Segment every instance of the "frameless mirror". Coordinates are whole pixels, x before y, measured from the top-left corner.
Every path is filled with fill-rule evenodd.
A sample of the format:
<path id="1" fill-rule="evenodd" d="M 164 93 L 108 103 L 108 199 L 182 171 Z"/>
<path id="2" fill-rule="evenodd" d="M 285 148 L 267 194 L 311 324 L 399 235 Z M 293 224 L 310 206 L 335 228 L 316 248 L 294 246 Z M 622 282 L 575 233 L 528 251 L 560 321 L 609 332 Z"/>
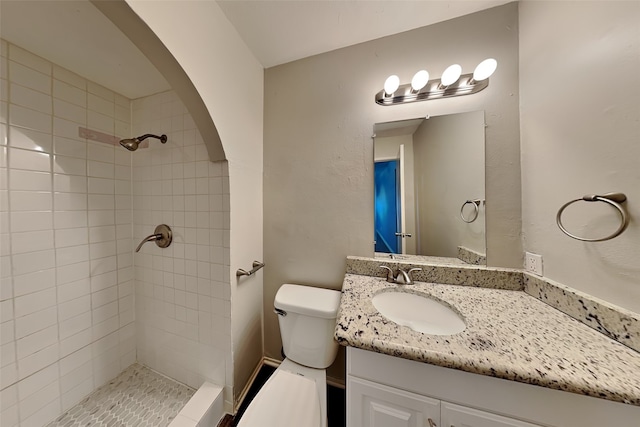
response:
<path id="1" fill-rule="evenodd" d="M 455 263 L 486 264 L 485 233 L 485 168 L 484 164 L 485 136 L 484 111 L 374 124 L 374 219 L 375 226 L 374 235 L 376 256 L 397 257 L 421 256 L 444 258 Z"/>

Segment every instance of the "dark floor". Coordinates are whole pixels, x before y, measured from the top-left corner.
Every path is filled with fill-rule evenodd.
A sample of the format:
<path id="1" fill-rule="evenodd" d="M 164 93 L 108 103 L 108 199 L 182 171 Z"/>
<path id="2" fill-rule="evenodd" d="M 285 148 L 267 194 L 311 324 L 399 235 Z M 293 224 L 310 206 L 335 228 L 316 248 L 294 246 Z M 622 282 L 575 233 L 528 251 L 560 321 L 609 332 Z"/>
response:
<path id="1" fill-rule="evenodd" d="M 327 409 L 328 427 L 344 427 L 346 424 L 345 409 L 345 390 L 337 387 L 327 386 Z M 263 364 L 254 382 L 237 413 L 233 419 L 226 418 L 220 423 L 219 427 L 231 427 L 236 426 L 245 410 L 248 405 L 258 392 L 262 386 L 274 372 L 275 368 Z"/>

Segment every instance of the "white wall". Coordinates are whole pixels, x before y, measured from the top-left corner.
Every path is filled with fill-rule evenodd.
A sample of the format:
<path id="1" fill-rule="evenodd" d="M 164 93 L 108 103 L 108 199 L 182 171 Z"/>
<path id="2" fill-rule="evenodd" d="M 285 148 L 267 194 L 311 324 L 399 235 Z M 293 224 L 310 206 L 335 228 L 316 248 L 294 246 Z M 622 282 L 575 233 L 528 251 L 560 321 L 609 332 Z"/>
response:
<path id="1" fill-rule="evenodd" d="M 230 195 L 230 268 L 224 274 L 231 284 L 233 357 L 234 365 L 234 397 L 239 395 L 262 356 L 262 273 L 240 281 L 235 280 L 235 272 L 238 268 L 249 269 L 253 260 L 263 261 L 262 181 L 263 99 L 263 69 L 214 1 L 144 1 L 126 0 L 132 9 L 144 20 L 175 57 L 192 81 L 209 111 L 219 133 L 229 165 Z"/>
<path id="2" fill-rule="evenodd" d="M 173 242 L 168 248 L 160 248 L 152 242 L 145 244 L 135 256 L 136 349 L 138 361 L 170 377 L 197 389 L 205 380 L 225 387 L 225 399 L 230 408 L 232 403 L 233 369 L 231 354 L 230 284 L 223 273 L 229 269 L 229 188 L 227 162 L 211 162 L 201 136 L 192 118 L 175 92 L 171 91 L 133 100 L 132 105 L 132 135 L 165 133 L 169 139 L 164 145 L 155 139 L 149 139 L 149 148 L 133 151 L 133 233 L 135 246 L 153 232 L 158 224 L 168 224 L 173 230 Z"/>
<path id="3" fill-rule="evenodd" d="M 640 2 L 533 2 L 525 1 L 520 5 L 520 63 L 523 229 L 525 250 L 542 254 L 545 276 L 640 314 L 640 222 L 640 175 L 639 171 L 640 145 Z M 620 237 L 601 243 L 587 243 L 574 240 L 563 234 L 555 224 L 556 212 L 564 203 L 587 194 L 613 192 L 625 192 L 629 201 L 625 204 L 632 219 L 628 228 Z M 566 214 L 565 225 L 575 232 L 593 237 L 605 235 L 616 228 L 617 214 L 612 208 L 581 203 Z"/>
<path id="4" fill-rule="evenodd" d="M 0 199 L 1 285 L 0 294 L 1 330 L 0 381 L 2 408 L 0 424 L 4 427 L 18 425 L 45 425 L 135 361 L 131 211 L 131 159 L 129 153 L 110 144 L 89 141 L 78 136 L 78 127 L 85 127 L 119 137 L 130 137 L 130 100 L 13 45 L 2 42 L 0 100 Z"/>
<path id="5" fill-rule="evenodd" d="M 457 258 L 459 245 L 479 253 L 485 254 L 485 206 L 481 205 L 476 220 L 466 224 L 460 217 L 461 206 L 466 200 L 485 199 L 484 177 L 485 173 L 484 153 L 485 149 L 484 126 L 484 112 L 473 112 L 434 117 L 424 121 L 414 134 L 415 171 L 420 245 L 420 255 L 441 256 Z M 464 211 L 465 217 L 471 216 L 474 210 L 467 205 Z"/>
<path id="6" fill-rule="evenodd" d="M 493 198 L 487 208 L 487 256 L 490 265 L 521 266 L 519 138 L 518 109 L 518 29 L 517 2 L 456 19 L 267 69 L 265 76 L 265 204 L 265 288 L 265 355 L 279 359 L 281 346 L 276 316 L 272 312 L 273 298 L 282 283 L 296 283 L 341 289 L 347 255 L 373 256 L 373 145 L 370 137 L 375 123 L 459 112 L 485 110 L 488 127 L 486 132 L 487 198 Z M 436 78 L 451 63 L 460 63 L 465 71 L 472 71 L 479 62 L 488 57 L 497 58 L 499 67 L 486 90 L 470 96 L 384 107 L 374 104 L 374 96 L 381 88 L 387 76 L 398 73 L 402 82 L 408 82 L 416 71 L 426 67 Z M 329 375 L 343 376 L 341 367 L 335 367 Z"/>

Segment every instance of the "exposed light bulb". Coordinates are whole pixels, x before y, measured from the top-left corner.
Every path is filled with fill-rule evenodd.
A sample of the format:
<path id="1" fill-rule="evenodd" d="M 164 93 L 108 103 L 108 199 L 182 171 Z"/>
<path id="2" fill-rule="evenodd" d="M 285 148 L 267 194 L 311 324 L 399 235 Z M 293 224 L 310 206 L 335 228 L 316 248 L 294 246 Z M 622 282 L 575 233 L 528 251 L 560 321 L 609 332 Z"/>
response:
<path id="1" fill-rule="evenodd" d="M 475 69 L 473 75 L 473 81 L 481 81 L 486 79 L 490 77 L 495 71 L 497 67 L 497 62 L 494 58 L 489 58 L 482 61 Z"/>
<path id="2" fill-rule="evenodd" d="M 429 73 L 425 70 L 419 70 L 414 76 L 411 82 L 411 86 L 413 90 L 417 92 L 418 91 L 425 87 L 429 80 Z"/>
<path id="3" fill-rule="evenodd" d="M 386 80 L 384 84 L 384 89 L 385 95 L 391 95 L 398 89 L 400 80 L 398 76 L 396 75 L 390 75 Z"/>
<path id="4" fill-rule="evenodd" d="M 446 69 L 443 73 L 441 79 L 441 84 L 444 86 L 448 86 L 456 82 L 460 78 L 462 71 L 462 67 L 458 64 L 453 64 Z"/>

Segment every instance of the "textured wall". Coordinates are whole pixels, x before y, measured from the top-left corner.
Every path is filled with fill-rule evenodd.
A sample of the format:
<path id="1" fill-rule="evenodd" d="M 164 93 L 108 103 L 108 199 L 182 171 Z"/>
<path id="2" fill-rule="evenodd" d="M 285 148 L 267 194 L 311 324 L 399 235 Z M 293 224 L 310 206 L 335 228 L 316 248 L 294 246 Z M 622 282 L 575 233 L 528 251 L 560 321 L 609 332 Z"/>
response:
<path id="1" fill-rule="evenodd" d="M 544 276 L 636 312 L 640 312 L 640 224 L 637 219 L 640 214 L 640 81 L 640 2 L 522 2 L 520 18 L 520 60 L 523 226 L 525 250 L 543 255 Z M 620 236 L 607 242 L 587 243 L 574 240 L 564 235 L 555 224 L 556 211 L 565 203 L 588 194 L 601 194 L 607 192 L 625 192 L 628 198 L 626 206 L 631 217 L 629 228 Z M 609 235 L 619 225 L 619 214 L 602 203 L 581 203 L 568 208 L 564 217 L 565 225 L 574 233 L 593 237 Z M 546 31 L 539 30 L 543 21 Z"/>
<path id="2" fill-rule="evenodd" d="M 281 346 L 276 317 L 272 312 L 273 298 L 282 283 L 297 283 L 341 289 L 347 255 L 373 255 L 373 150 L 371 136 L 374 123 L 459 112 L 484 110 L 488 127 L 486 131 L 487 198 L 488 262 L 492 265 L 517 267 L 521 265 L 520 222 L 520 191 L 518 101 L 518 4 L 514 3 L 427 27 L 315 56 L 265 70 L 264 183 L 264 250 L 267 267 L 264 271 L 265 354 L 279 359 Z M 479 62 L 488 57 L 497 58 L 499 66 L 487 89 L 471 96 L 388 107 L 377 106 L 373 99 L 388 75 L 397 73 L 403 83 L 408 82 L 417 70 L 427 68 L 435 78 L 451 63 L 460 63 L 465 71 L 471 72 Z M 329 375 L 342 377 L 339 365 Z"/>

